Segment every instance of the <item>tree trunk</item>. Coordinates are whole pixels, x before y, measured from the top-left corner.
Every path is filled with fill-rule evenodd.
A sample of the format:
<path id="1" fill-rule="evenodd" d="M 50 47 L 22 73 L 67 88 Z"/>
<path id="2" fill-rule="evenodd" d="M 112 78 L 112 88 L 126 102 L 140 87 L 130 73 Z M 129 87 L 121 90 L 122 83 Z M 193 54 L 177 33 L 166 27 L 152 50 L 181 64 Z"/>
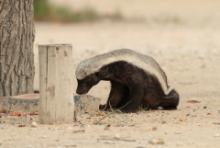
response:
<path id="1" fill-rule="evenodd" d="M 34 39 L 33 4 L 33 0 L 0 0 L 0 96 L 8 96 L 20 94 L 25 93 L 33 92 L 34 67 L 34 62 L 33 45 Z"/>

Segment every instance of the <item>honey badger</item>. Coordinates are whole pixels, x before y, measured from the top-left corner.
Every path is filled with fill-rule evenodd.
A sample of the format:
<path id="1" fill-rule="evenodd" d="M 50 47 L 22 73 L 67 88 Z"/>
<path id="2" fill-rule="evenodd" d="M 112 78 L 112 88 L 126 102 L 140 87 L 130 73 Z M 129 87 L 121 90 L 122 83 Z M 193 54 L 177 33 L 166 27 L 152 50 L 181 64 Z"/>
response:
<path id="1" fill-rule="evenodd" d="M 111 90 L 106 104 L 99 106 L 100 110 L 119 109 L 123 112 L 135 112 L 141 107 L 145 107 L 149 109 L 156 109 L 161 106 L 164 109 L 176 109 L 179 102 L 179 95 L 176 90 L 171 88 L 168 84 L 166 75 L 159 65 L 152 57 L 138 53 L 129 49 L 119 49 L 114 51 L 96 56 L 83 61 L 77 66 L 76 71 L 76 76 L 78 83 L 76 92 L 79 94 L 85 94 L 95 85 L 102 80 L 111 82 Z"/>

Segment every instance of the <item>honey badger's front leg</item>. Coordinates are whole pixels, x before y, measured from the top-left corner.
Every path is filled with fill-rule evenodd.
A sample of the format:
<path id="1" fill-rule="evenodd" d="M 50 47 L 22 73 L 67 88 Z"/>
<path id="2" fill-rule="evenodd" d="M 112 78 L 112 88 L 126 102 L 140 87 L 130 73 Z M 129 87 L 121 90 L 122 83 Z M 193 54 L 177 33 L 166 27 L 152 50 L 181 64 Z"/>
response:
<path id="1" fill-rule="evenodd" d="M 119 107 L 120 104 L 125 94 L 124 95 L 125 91 L 125 87 L 121 84 L 117 82 L 113 81 L 111 81 L 111 89 L 108 100 L 107 101 L 105 105 L 100 105 L 99 108 L 101 110 L 106 110 L 104 111 L 111 109 L 111 108 L 113 109 L 117 109 L 115 108 Z"/>

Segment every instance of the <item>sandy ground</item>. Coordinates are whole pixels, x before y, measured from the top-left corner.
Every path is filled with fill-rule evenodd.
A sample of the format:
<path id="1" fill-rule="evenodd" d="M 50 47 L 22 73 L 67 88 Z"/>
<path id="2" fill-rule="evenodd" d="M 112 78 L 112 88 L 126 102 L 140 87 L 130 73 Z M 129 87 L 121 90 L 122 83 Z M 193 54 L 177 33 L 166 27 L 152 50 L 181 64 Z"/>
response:
<path id="1" fill-rule="evenodd" d="M 106 22 L 90 24 L 54 24 L 36 23 L 36 30 L 35 53 L 36 70 L 35 89 L 39 89 L 38 80 L 37 44 L 60 43 L 71 43 L 73 46 L 73 55 L 75 67 L 82 60 L 89 57 L 115 49 L 124 48 L 129 48 L 154 57 L 165 71 L 168 77 L 169 83 L 181 94 L 181 101 L 178 110 L 172 111 L 143 111 L 133 114 L 107 113 L 100 112 L 95 115 L 85 115 L 78 117 L 78 122 L 66 125 L 44 125 L 34 124 L 38 121 L 37 116 L 26 115 L 21 117 L 6 117 L 0 114 L 0 147 L 7 148 L 17 147 L 20 148 L 36 148 L 41 147 L 46 148 L 59 147 L 120 147 L 143 148 L 151 147 L 172 148 L 180 147 L 203 148 L 209 147 L 216 148 L 220 148 L 220 80 L 220 31 L 218 13 L 214 12 L 219 4 L 218 1 L 213 0 L 206 5 L 201 2 L 203 4 L 200 8 L 206 12 L 199 9 L 192 14 L 203 16 L 213 16 L 210 22 L 190 24 L 191 23 L 175 24 L 164 24 L 134 23 L 118 23 Z M 109 91 L 109 83 L 102 82 L 91 90 L 89 94 L 102 98 L 104 103 Z M 187 19 L 192 20 L 197 17 L 189 17 L 187 12 L 193 12 L 193 6 L 189 5 L 190 10 L 185 4 L 180 10 L 177 8 L 174 14 L 185 10 L 184 16 L 188 16 Z M 174 3 L 169 3 L 159 9 L 167 12 L 171 11 L 168 6 Z"/>

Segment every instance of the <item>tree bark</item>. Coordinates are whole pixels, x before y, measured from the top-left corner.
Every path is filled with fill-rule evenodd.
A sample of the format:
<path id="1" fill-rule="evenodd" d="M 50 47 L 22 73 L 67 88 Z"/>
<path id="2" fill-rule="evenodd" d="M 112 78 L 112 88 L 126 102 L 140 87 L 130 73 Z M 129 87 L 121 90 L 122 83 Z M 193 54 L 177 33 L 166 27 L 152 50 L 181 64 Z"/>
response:
<path id="1" fill-rule="evenodd" d="M 8 96 L 20 94 L 25 93 L 33 92 L 34 67 L 34 56 L 33 51 L 34 33 L 33 10 L 33 0 L 0 0 L 0 96 Z"/>

